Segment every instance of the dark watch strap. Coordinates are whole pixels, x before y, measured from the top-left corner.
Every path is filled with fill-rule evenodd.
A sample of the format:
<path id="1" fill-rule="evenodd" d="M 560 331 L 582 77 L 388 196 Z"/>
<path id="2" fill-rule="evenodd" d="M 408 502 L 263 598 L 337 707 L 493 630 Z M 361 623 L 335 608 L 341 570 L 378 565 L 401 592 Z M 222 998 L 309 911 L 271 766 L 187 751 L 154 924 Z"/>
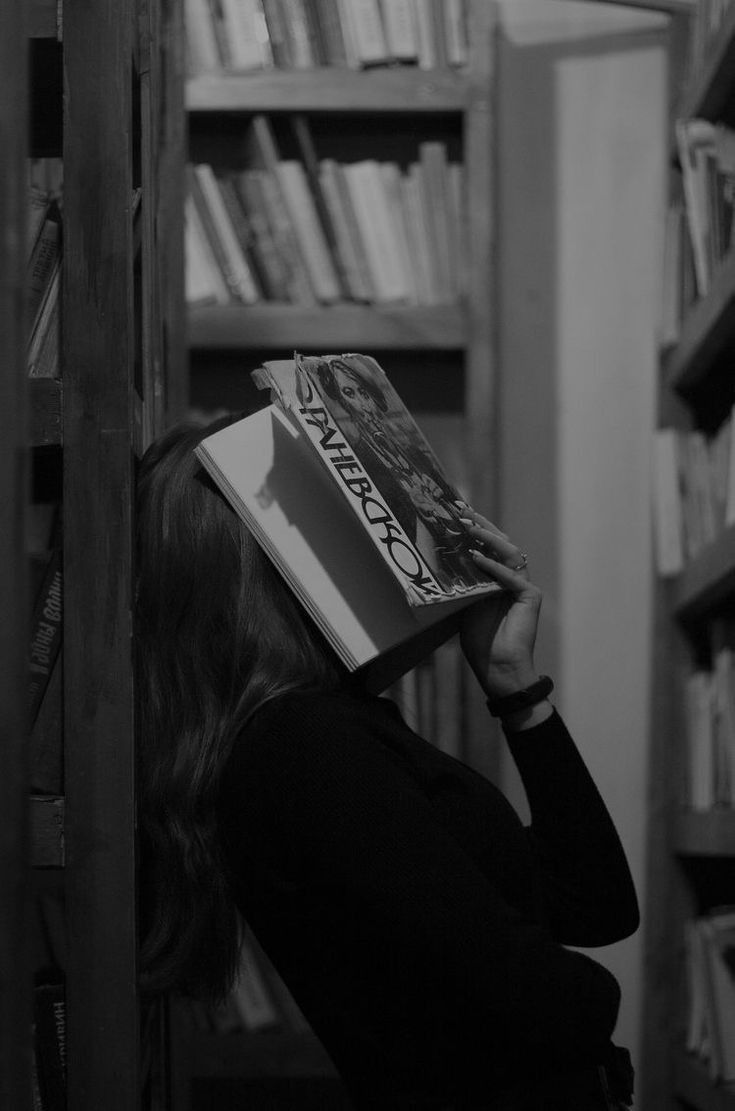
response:
<path id="1" fill-rule="evenodd" d="M 543 675 L 535 682 L 526 688 L 494 699 L 487 699 L 487 705 L 491 714 L 496 717 L 504 717 L 520 710 L 527 709 L 534 706 L 548 697 L 554 689 L 554 683 L 549 676 Z"/>

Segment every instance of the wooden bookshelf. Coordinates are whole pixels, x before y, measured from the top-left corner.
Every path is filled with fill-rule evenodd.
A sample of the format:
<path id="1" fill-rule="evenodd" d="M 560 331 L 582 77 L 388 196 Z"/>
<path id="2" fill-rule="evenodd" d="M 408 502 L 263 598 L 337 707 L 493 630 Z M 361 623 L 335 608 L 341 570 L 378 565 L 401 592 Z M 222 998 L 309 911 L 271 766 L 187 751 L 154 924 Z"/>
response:
<path id="1" fill-rule="evenodd" d="M 5 511 L 0 538 L 2 609 L 0 715 L 3 725 L 3 770 L 0 785 L 0 961 L 12 973 L 0 994 L 0 1107 L 31 1111 L 32 1013 L 34 975 L 39 967 L 60 963 L 65 983 L 67 1106 L 78 1111 L 154 1111 L 150 1093 L 163 1090 L 144 1076 L 137 978 L 135 763 L 131 629 L 133 586 L 132 526 L 134 461 L 158 428 L 183 408 L 184 376 L 180 182 L 183 159 L 183 76 L 178 67 L 181 31 L 178 12 L 128 0 L 62 7 L 56 0 L 4 5 L 0 14 L 0 96 L 5 153 L 0 170 L 0 221 L 5 249 L 0 254 L 0 331 L 6 363 L 0 386 L 0 495 Z M 63 726 L 44 734 L 56 766 L 63 767 L 63 791 L 39 792 L 30 777 L 36 739 L 27 722 L 30 571 L 25 532 L 28 501 L 35 498 L 63 505 Z M 63 250 L 59 378 L 29 378 L 27 363 L 26 274 L 29 157 L 63 163 Z M 53 890 L 64 919 L 63 942 L 55 952 L 42 945 L 36 898 L 39 889 Z"/>
<path id="2" fill-rule="evenodd" d="M 713 622 L 731 613 L 735 592 L 735 528 L 729 526 L 701 551 L 671 583 L 662 583 L 657 589 L 650 781 L 649 880 L 646 913 L 646 983 L 644 1009 L 643 1079 L 636 1098 L 642 1106 L 671 1111 L 731 1111 L 735 1105 L 735 1086 L 713 1082 L 707 1063 L 682 1048 L 687 1021 L 688 990 L 685 965 L 684 922 L 725 904 L 735 903 L 735 807 L 719 806 L 701 811 L 684 808 L 681 801 L 688 742 L 682 678 L 693 669 L 707 666 Z M 735 401 L 735 385 L 728 367 L 735 341 L 733 302 L 735 295 L 735 257 L 731 251 L 713 273 L 709 292 L 686 311 L 676 345 L 661 354 L 659 414 L 663 425 L 714 432 Z M 701 117 L 732 126 L 735 99 L 735 9 L 731 8 L 709 45 L 705 62 L 687 81 L 685 90 L 673 80 L 671 119 Z M 681 41 L 686 23 L 675 24 L 672 41 Z"/>
<path id="3" fill-rule="evenodd" d="M 25 221 L 25 165 L 28 149 L 27 124 L 30 100 L 25 60 L 28 30 L 24 5 L 13 4 L 0 7 L 0 126 L 4 139 L 3 157 L 0 161 L 0 225 L 3 231 L 3 248 L 0 252 L 0 344 L 4 353 L 4 367 L 0 379 L 0 502 L 4 508 L 0 540 L 0 611 L 3 615 L 0 637 L 0 720 L 2 724 L 2 773 L 0 777 L 0 965 L 3 969 L 3 989 L 0 993 L 0 1106 L 30 1111 L 29 1073 L 31 1008 L 31 956 L 28 944 L 29 905 L 26 752 L 28 570 L 24 556 L 23 511 L 28 494 L 29 468 L 26 434 L 28 407 L 22 289 L 26 262 L 22 235 L 17 233 Z"/>

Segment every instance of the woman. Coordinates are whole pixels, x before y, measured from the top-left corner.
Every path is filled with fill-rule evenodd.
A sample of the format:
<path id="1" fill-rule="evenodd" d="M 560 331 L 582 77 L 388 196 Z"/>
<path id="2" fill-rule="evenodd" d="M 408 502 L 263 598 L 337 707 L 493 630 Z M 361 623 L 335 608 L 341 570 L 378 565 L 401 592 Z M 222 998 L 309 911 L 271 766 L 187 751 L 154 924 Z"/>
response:
<path id="1" fill-rule="evenodd" d="M 565 945 L 602 946 L 632 933 L 638 922 L 635 892 L 615 829 L 571 739 L 539 684 L 533 654 L 541 597 L 526 575 L 525 558 L 508 538 L 479 516 L 470 523 L 477 566 L 506 589 L 469 607 L 461 631 L 462 649 L 492 709 L 499 714 L 528 795 L 533 821 L 527 830 L 500 792 L 482 777 L 413 734 L 389 701 L 368 695 L 343 671 L 246 530 L 197 465 L 192 447 L 215 427 L 175 429 L 150 449 L 142 463 L 139 486 L 137 631 L 141 733 L 141 819 L 147 868 L 144 973 L 149 990 L 177 989 L 214 999 L 228 991 L 238 959 L 238 917 L 246 919 L 325 1045 L 358 1109 L 488 1109 L 589 1111 L 603 1106 L 598 1066 L 616 1060 L 610 1041 L 619 1005 L 619 987 L 607 969 Z"/>

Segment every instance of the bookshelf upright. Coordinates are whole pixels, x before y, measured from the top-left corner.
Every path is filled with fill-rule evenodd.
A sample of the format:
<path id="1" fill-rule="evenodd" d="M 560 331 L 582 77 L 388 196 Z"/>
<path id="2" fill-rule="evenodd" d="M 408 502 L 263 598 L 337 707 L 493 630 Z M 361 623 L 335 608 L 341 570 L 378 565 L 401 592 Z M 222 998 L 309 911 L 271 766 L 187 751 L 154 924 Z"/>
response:
<path id="1" fill-rule="evenodd" d="M 52 967 L 63 994 L 66 1059 L 65 1105 L 78 1111 L 126 1111 L 162 1107 L 162 1079 L 150 1048 L 159 1031 L 142 1011 L 137 988 L 135 737 L 132 664 L 133 492 L 136 459 L 159 428 L 183 409 L 182 274 L 179 195 L 183 154 L 183 113 L 179 10 L 134 0 L 81 6 L 36 1 L 5 5 L 0 19 L 3 140 L 0 215 L 3 237 L 0 323 L 8 365 L 2 377 L 2 503 L 5 508 L 1 558 L 4 604 L 2 712 L 3 732 L 0 904 L 3 973 L 0 1102 L 13 1110 L 36 1107 L 32 1071 L 46 1084 L 45 1059 L 31 1033 L 36 979 Z M 47 544 L 59 552 L 62 579 L 63 643 L 41 702 L 43 737 L 28 724 L 29 618 L 33 610 L 31 565 L 28 528 L 44 504 L 56 506 L 57 529 Z M 29 376 L 29 181 L 38 185 L 41 164 L 54 167 L 61 232 L 59 325 L 47 327 L 49 359 L 42 376 Z M 50 919 L 40 908 L 54 906 Z"/>
<path id="2" fill-rule="evenodd" d="M 466 0 L 468 56 L 462 65 L 391 64 L 361 67 L 321 63 L 300 68 L 272 65 L 248 71 L 214 66 L 197 68 L 185 83 L 191 164 L 209 163 L 217 176 L 233 176 L 249 166 L 251 121 L 265 115 L 283 158 L 304 158 L 291 127 L 294 116 L 306 121 L 316 155 L 346 165 L 364 160 L 391 163 L 405 174 L 424 143 L 444 144 L 448 160 L 462 166 L 464 199 L 462 258 L 464 273 L 460 296 L 446 296 L 430 302 L 341 297 L 328 304 L 258 298 L 254 303 L 199 303 L 188 306 L 190 404 L 196 411 L 247 410 L 264 404 L 250 384 L 249 372 L 267 358 L 290 358 L 295 348 L 308 355 L 352 351 L 373 355 L 384 368 L 453 475 L 459 471 L 475 505 L 491 517 L 495 508 L 497 471 L 495 330 L 494 63 L 496 8 L 483 0 Z M 266 1031 L 249 1041 L 238 1035 L 199 1035 L 178 1045 L 182 1061 L 182 1099 L 192 1098 L 191 1077 L 255 1075 L 260 1067 L 272 1076 L 295 1073 L 318 1080 L 331 1071 L 317 1047 Z M 495 772 L 485 707 L 468 682 L 451 709 L 465 736 L 461 756 L 488 774 Z"/>
<path id="3" fill-rule="evenodd" d="M 735 738 L 729 731 L 727 706 L 734 687 L 732 674 L 717 672 L 730 650 L 735 582 L 735 532 L 723 507 L 715 497 L 713 514 L 696 519 L 685 509 L 681 566 L 661 580 L 657 588 L 656 657 L 649 806 L 650 824 L 642 1062 L 643 1088 L 638 1097 L 642 1106 L 693 1111 L 733 1111 L 735 1107 L 735 1072 L 728 1079 L 717 1047 L 733 1039 L 705 1001 L 709 1045 L 702 1046 L 694 1004 L 704 981 L 686 935 L 691 923 L 735 906 Z M 680 453 L 700 436 L 713 460 L 718 438 L 732 447 L 731 424 L 735 393 L 731 370 L 735 339 L 735 240 L 719 221 L 728 210 L 725 180 L 709 168 L 712 191 L 703 209 L 681 207 L 683 155 L 676 141 L 676 121 L 700 120 L 732 130 L 735 120 L 735 7 L 702 4 L 689 19 L 679 15 L 673 24 L 672 53 L 674 65 L 671 210 L 683 212 L 684 230 L 678 242 L 679 265 L 669 275 L 675 311 L 664 332 L 660 369 L 659 428 L 676 430 Z M 704 287 L 698 286 L 694 257 L 697 232 L 689 223 L 693 209 L 711 221 Z M 716 751 L 731 754 L 728 786 L 721 768 L 702 759 Z M 693 725 L 694 690 L 700 691 L 698 729 Z M 678 476 L 686 506 L 687 477 L 683 467 Z M 735 979 L 729 991 L 735 999 Z"/>

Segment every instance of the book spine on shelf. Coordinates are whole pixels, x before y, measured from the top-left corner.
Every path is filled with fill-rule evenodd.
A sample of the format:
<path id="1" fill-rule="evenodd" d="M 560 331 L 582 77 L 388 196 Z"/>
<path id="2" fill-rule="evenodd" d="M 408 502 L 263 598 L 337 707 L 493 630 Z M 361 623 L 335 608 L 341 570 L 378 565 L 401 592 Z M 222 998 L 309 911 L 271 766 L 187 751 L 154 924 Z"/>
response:
<path id="1" fill-rule="evenodd" d="M 187 303 L 191 305 L 215 303 L 226 304 L 230 301 L 229 291 L 203 226 L 193 196 L 187 195 L 184 204 L 185 255 L 185 292 Z"/>
<path id="2" fill-rule="evenodd" d="M 38 1075 L 44 1111 L 66 1111 L 66 1028 L 64 984 L 39 984 L 34 990 L 35 1049 Z"/>
<path id="3" fill-rule="evenodd" d="M 360 65 L 369 66 L 384 63 L 392 59 L 387 44 L 380 7 L 378 0 L 341 0 L 343 16 L 348 27 L 351 40 L 356 57 Z"/>
<path id="4" fill-rule="evenodd" d="M 312 288 L 318 301 L 327 304 L 340 300 L 341 289 L 339 280 L 308 182 L 303 164 L 295 159 L 281 159 L 277 167 L 278 180 L 308 272 Z"/>
<path id="5" fill-rule="evenodd" d="M 187 69 L 190 74 L 215 71 L 220 68 L 221 60 L 208 0 L 185 0 L 184 14 L 186 37 Z"/>
<path id="6" fill-rule="evenodd" d="M 344 176 L 349 189 L 353 207 L 378 301 L 405 301 L 409 294 L 402 261 L 393 231 L 389 208 L 379 163 L 372 158 L 344 165 Z"/>
<path id="7" fill-rule="evenodd" d="M 193 166 L 189 178 L 190 188 L 207 233 L 231 293 L 235 299 L 245 304 L 257 303 L 260 297 L 249 263 L 239 242 L 225 205 L 212 167 L 207 163 L 201 163 Z"/>
<path id="8" fill-rule="evenodd" d="M 29 701 L 29 711 L 31 725 L 35 722 L 60 649 L 62 637 L 62 582 L 61 551 L 56 549 L 51 552 L 34 609 L 31 629 L 29 663 L 30 678 Z"/>

